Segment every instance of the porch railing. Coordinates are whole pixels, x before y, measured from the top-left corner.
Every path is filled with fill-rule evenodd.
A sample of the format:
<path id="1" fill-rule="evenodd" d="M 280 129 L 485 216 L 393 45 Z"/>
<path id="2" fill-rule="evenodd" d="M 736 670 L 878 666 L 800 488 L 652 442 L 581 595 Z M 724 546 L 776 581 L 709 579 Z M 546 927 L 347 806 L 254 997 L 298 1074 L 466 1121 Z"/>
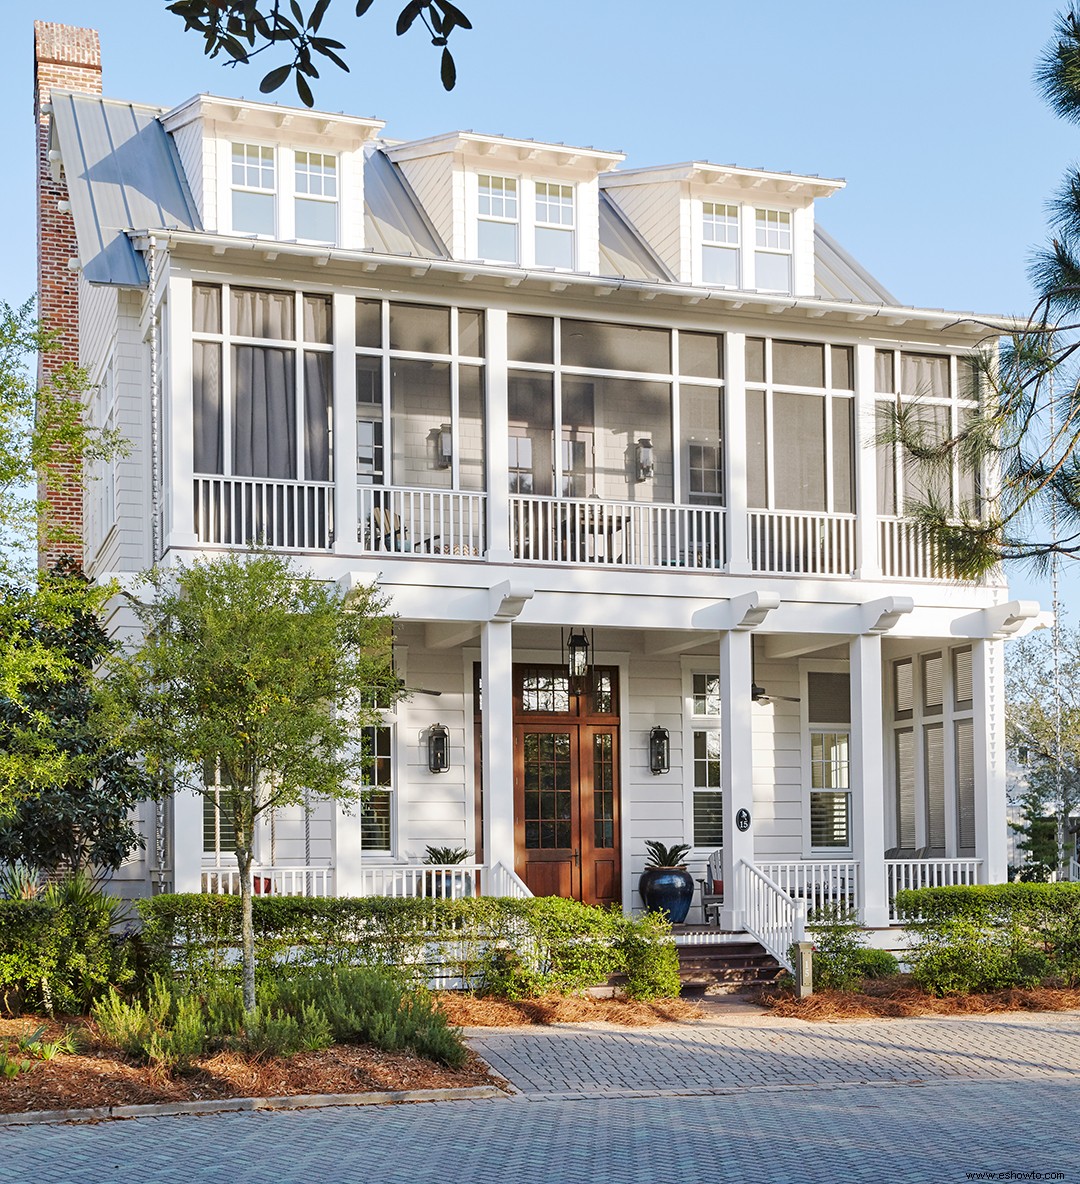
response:
<path id="1" fill-rule="evenodd" d="M 252 873 L 252 890 L 255 895 L 330 897 L 335 895 L 333 869 L 327 866 L 268 866 L 253 868 Z M 237 867 L 203 867 L 201 884 L 203 892 L 230 895 L 241 895 L 241 877 Z"/>
<path id="2" fill-rule="evenodd" d="M 488 895 L 496 897 L 507 897 L 517 899 L 527 899 L 533 896 L 532 892 L 515 871 L 500 862 L 494 865 L 491 869 L 487 879 Z"/>
<path id="3" fill-rule="evenodd" d="M 792 943 L 805 940 L 807 906 L 804 900 L 793 897 L 773 879 L 756 866 L 741 860 L 735 869 L 737 900 L 742 903 L 743 928 L 753 936 L 784 968 L 793 973 L 794 967 L 790 952 Z"/>
<path id="4" fill-rule="evenodd" d="M 748 516 L 749 561 L 753 571 L 783 574 L 852 575 L 856 567 L 856 519 L 854 515 L 814 514 L 752 510 Z"/>
<path id="5" fill-rule="evenodd" d="M 885 861 L 890 924 L 902 923 L 895 904 L 896 893 L 900 890 L 978 884 L 981 859 L 894 859 Z"/>
<path id="6" fill-rule="evenodd" d="M 1068 873 L 1068 878 L 1070 882 L 1080 882 L 1080 861 L 1075 856 L 1070 858 Z"/>
<path id="7" fill-rule="evenodd" d="M 235 477 L 197 476 L 194 480 L 194 530 L 199 543 L 233 546 L 262 545 L 273 548 L 307 550 L 328 550 L 333 540 L 333 484 Z"/>
<path id="8" fill-rule="evenodd" d="M 360 896 L 375 896 L 417 898 L 459 899 L 497 894 L 491 890 L 488 866 L 479 864 L 438 865 L 409 865 L 367 865 L 360 868 Z"/>
<path id="9" fill-rule="evenodd" d="M 887 578 L 940 580 L 955 579 L 955 573 L 933 541 L 926 529 L 914 523 L 898 518 L 884 517 L 879 519 L 879 544 L 882 575 Z"/>
<path id="10" fill-rule="evenodd" d="M 427 556 L 480 557 L 486 552 L 486 495 L 449 490 L 362 486 L 358 490 L 358 540 L 363 551 L 377 553 L 393 552 L 419 554 Z"/>
<path id="11" fill-rule="evenodd" d="M 526 562 L 580 564 L 656 568 L 674 567 L 705 570 L 721 570 L 726 564 L 724 509 L 713 506 L 683 506 L 593 499 L 566 499 L 514 496 L 510 498 L 511 547 L 515 559 Z"/>
<path id="12" fill-rule="evenodd" d="M 809 910 L 833 909 L 846 910 L 856 909 L 860 903 L 859 862 L 850 861 L 762 861 L 757 865 L 763 874 L 769 877 L 791 896 L 805 901 Z"/>

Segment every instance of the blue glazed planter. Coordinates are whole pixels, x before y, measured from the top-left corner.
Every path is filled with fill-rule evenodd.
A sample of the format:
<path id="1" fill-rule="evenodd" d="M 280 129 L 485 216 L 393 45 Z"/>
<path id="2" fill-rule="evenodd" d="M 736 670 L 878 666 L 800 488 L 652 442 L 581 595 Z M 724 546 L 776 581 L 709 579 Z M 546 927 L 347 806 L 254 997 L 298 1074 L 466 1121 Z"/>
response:
<path id="1" fill-rule="evenodd" d="M 648 910 L 666 914 L 673 925 L 685 921 L 692 901 L 694 890 L 693 878 L 685 868 L 649 867 L 642 873 L 639 883 L 639 892 Z"/>

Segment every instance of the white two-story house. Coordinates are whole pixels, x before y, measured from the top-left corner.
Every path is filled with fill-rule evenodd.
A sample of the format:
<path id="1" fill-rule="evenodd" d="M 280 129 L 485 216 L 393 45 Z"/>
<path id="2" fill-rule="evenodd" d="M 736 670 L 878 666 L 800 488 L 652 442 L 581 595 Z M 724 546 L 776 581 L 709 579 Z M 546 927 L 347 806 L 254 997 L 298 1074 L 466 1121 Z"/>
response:
<path id="1" fill-rule="evenodd" d="M 1006 873 L 1003 642 L 1032 625 L 1038 607 L 1011 599 L 1002 581 L 956 582 L 902 515 L 930 478 L 874 429 L 883 408 L 916 398 L 942 432 L 957 429 L 972 406 L 967 367 L 995 321 L 900 304 L 816 223 L 841 181 L 694 161 L 628 169 L 618 153 L 459 131 L 401 143 L 377 120 L 201 95 L 171 110 L 101 97 L 90 74 L 50 74 L 81 31 L 38 26 L 45 276 L 68 284 L 78 308 L 68 324 L 94 386 L 86 413 L 130 438 L 132 452 L 85 483 L 83 563 L 100 580 L 262 542 L 342 588 L 378 580 L 393 604 L 397 671 L 414 690 L 374 729 L 372 791 L 357 813 L 320 803 L 275 816 L 259 834 L 259 890 L 346 894 L 405 890 L 428 844 L 469 849 L 474 890 L 558 895 L 635 910 L 647 839 L 690 843 L 692 871 L 725 882 L 721 926 L 737 931 L 770 896 L 812 891 L 855 904 L 867 926 L 888 926 L 897 886 L 1000 881 Z M 228 883 L 236 864 L 210 798 L 181 796 L 147 821 L 148 849 L 122 871 L 135 889 L 211 890 Z M 957 504 L 987 495 L 989 476 L 956 470 L 944 491 Z"/>

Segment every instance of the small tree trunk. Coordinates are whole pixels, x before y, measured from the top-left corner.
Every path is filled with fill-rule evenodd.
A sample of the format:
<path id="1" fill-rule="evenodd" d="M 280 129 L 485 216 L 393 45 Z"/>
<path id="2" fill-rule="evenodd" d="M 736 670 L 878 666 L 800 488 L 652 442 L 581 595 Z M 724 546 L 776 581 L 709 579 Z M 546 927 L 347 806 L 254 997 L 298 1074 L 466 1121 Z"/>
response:
<path id="1" fill-rule="evenodd" d="M 238 848 L 236 852 L 241 883 L 242 916 L 241 921 L 242 953 L 242 979 L 243 1005 L 246 1013 L 254 1010 L 256 1004 L 255 989 L 255 959 L 253 925 L 252 869 L 253 852 L 250 848 L 242 849 Z"/>

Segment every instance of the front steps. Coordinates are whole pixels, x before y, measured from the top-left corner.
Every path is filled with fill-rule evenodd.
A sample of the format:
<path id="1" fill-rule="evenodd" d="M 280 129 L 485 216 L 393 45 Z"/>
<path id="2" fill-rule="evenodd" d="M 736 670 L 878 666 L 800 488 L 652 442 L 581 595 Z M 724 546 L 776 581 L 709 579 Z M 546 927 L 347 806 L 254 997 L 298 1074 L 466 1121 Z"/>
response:
<path id="1" fill-rule="evenodd" d="M 672 928 L 678 950 L 684 997 L 705 994 L 731 993 L 751 990 L 770 985 L 785 972 L 779 964 L 762 946 L 746 933 L 724 933 L 712 927 L 679 925 Z"/>

